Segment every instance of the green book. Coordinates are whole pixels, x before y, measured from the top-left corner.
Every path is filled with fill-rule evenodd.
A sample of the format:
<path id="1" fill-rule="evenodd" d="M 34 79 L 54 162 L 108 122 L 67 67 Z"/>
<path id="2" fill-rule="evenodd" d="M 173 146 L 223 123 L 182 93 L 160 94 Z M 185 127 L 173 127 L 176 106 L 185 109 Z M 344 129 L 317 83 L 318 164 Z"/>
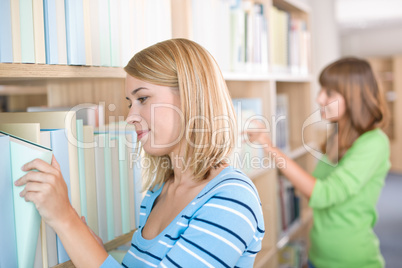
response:
<path id="1" fill-rule="evenodd" d="M 15 219 L 15 228 L 17 243 L 17 247 L 18 263 L 20 268 L 32 267 L 34 262 L 38 236 L 39 234 L 41 218 L 35 206 L 32 202 L 26 202 L 24 198 L 20 197 L 19 193 L 23 190 L 25 186 L 13 186 L 14 217 Z M 37 158 L 39 158 L 51 164 L 52 157 L 52 153 L 51 149 L 42 146 L 15 136 L 9 134 L 5 132 L 0 131 L 0 135 L 5 135 L 10 137 L 10 144 L 11 174 L 13 183 L 27 173 L 20 169 L 25 164 Z"/>

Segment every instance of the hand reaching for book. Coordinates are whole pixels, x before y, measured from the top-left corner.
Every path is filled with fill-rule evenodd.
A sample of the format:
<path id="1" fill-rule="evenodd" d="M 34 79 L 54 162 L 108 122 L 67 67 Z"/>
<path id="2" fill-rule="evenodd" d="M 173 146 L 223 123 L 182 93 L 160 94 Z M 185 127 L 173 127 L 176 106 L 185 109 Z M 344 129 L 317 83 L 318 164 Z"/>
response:
<path id="1" fill-rule="evenodd" d="M 23 171 L 27 171 L 27 173 L 15 182 L 16 186 L 26 185 L 20 196 L 25 198 L 25 200 L 33 202 L 38 210 L 41 216 L 54 230 L 58 222 L 63 222 L 73 215 L 71 213 L 76 214 L 69 201 L 67 186 L 62 176 L 59 165 L 54 156 L 50 165 L 39 158 L 25 164 L 22 168 Z"/>
<path id="2" fill-rule="evenodd" d="M 249 141 L 253 143 L 257 143 L 262 145 L 266 145 L 269 148 L 273 147 L 272 146 L 272 142 L 268 135 L 269 131 L 266 127 L 262 122 L 257 120 L 252 120 L 249 126 L 249 127 L 242 132 L 243 135 L 247 135 Z"/>

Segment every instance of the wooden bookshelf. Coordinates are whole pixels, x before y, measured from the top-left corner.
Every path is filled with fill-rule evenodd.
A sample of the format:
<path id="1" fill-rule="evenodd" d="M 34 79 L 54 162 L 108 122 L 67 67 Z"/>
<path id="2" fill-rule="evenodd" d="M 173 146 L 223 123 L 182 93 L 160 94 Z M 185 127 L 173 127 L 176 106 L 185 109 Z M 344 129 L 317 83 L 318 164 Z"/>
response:
<path id="1" fill-rule="evenodd" d="M 402 55 L 394 55 L 396 56 L 380 57 L 371 57 L 367 59 L 370 63 L 376 75 L 379 86 L 385 91 L 389 111 L 390 113 L 390 119 L 389 126 L 384 130 L 390 139 L 391 153 L 391 171 L 399 173 L 402 173 L 402 154 L 401 156 L 402 148 L 402 122 L 399 120 L 398 115 L 402 114 L 402 101 L 400 97 L 402 94 Z"/>
<path id="2" fill-rule="evenodd" d="M 0 63 L 0 82 L 17 82 L 20 80 L 34 80 L 57 79 L 87 78 L 117 78 L 121 79 L 125 78 L 126 74 L 122 68 L 110 67 L 82 66 L 55 65 L 41 64 L 36 64 Z"/>
<path id="3" fill-rule="evenodd" d="M 72 106 L 86 102 L 96 103 L 104 101 L 106 109 L 106 122 L 117 120 L 120 115 L 124 119 L 128 110 L 124 101 L 124 79 L 126 75 L 122 68 L 85 66 L 46 65 L 40 64 L 0 63 L 0 86 L 0 95 L 25 94 L 35 93 L 44 95 L 49 106 Z M 304 148 L 301 136 L 303 123 L 312 112 L 311 95 L 311 83 L 313 79 L 310 68 L 306 74 L 295 74 L 288 71 L 276 73 L 270 69 L 265 72 L 255 72 L 251 71 L 237 72 L 223 70 L 223 75 L 227 83 L 232 98 L 261 98 L 263 105 L 263 115 L 269 119 L 276 114 L 276 97 L 280 92 L 288 95 L 289 99 L 290 157 L 296 160 L 308 169 L 313 165 L 313 161 Z M 261 252 L 257 254 L 255 267 L 273 268 L 278 267 L 278 250 L 295 237 L 307 237 L 309 225 L 312 219 L 311 211 L 302 205 L 301 217 L 285 235 L 279 236 L 276 218 L 278 214 L 278 209 L 276 195 L 278 171 L 273 169 L 256 169 L 248 174 L 258 189 L 262 204 L 266 230 Z M 193 13 L 197 11 L 192 9 L 190 0 L 171 0 L 172 20 L 172 36 L 192 39 L 194 32 L 192 25 Z M 310 9 L 304 2 L 297 0 L 257 0 L 252 2 L 262 4 L 266 12 L 265 17 L 269 25 L 273 25 L 268 11 L 274 6 L 286 11 L 291 15 L 305 20 L 307 29 L 310 29 Z M 105 244 L 106 249 L 111 250 L 131 240 L 133 231 Z M 310 127 L 305 134 L 307 145 L 313 147 L 314 134 Z M 272 67 L 272 55 L 276 53 L 270 45 L 268 53 L 269 68 Z M 70 261 L 56 266 L 57 268 L 74 267 Z M 311 62 L 311 48 L 307 47 L 308 53 L 307 58 Z M 115 109 L 108 109 L 110 104 L 114 105 Z M 268 40 L 273 39 L 269 35 Z"/>

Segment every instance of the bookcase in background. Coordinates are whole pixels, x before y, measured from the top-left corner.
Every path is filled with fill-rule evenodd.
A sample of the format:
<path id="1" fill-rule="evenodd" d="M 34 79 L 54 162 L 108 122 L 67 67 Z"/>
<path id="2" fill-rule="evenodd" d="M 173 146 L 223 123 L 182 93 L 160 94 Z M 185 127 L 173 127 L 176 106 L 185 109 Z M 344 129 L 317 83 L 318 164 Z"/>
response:
<path id="1" fill-rule="evenodd" d="M 311 171 L 315 161 L 305 150 L 303 142 L 310 146 L 313 139 L 312 125 L 303 132 L 303 124 L 312 111 L 310 96 L 311 85 L 310 20 L 310 9 L 300 1 L 272 1 L 268 0 L 250 1 L 230 1 L 196 0 L 188 1 L 172 0 L 172 24 L 173 37 L 183 37 L 195 40 L 208 49 L 215 58 L 220 66 L 232 97 L 236 101 L 247 99 L 260 99 L 262 103 L 262 114 L 272 127 L 276 119 L 277 96 L 284 98 L 288 116 L 284 132 L 277 135 L 287 136 L 288 144 L 283 144 L 289 155 L 309 171 Z M 306 199 L 301 198 L 299 209 L 300 216 L 285 229 L 278 225 L 278 219 L 283 211 L 278 204 L 279 200 L 278 187 L 278 172 L 271 164 L 271 168 L 243 168 L 254 182 L 259 192 L 262 203 L 266 230 L 261 252 L 257 255 L 255 267 L 278 267 L 280 252 L 292 239 L 301 239 L 308 247 L 308 233 L 312 220 L 312 212 L 308 207 Z M 220 10 L 219 17 L 213 8 Z M 202 22 L 193 19 L 198 16 Z M 261 14 L 264 21 L 259 21 Z M 210 25 L 219 25 L 214 28 Z"/>
<path id="2" fill-rule="evenodd" d="M 402 173 L 402 158 L 401 154 L 402 150 L 402 124 L 401 120 L 398 120 L 397 115 L 402 114 L 402 56 L 397 54 L 396 56 L 382 57 L 370 57 L 368 59 L 376 75 L 380 87 L 382 87 L 386 95 L 386 98 L 390 114 L 390 125 L 384 130 L 390 139 L 391 151 L 391 170 L 395 172 Z"/>
<path id="3" fill-rule="evenodd" d="M 286 96 L 287 110 L 288 116 L 285 129 L 289 142 L 285 146 L 289 155 L 310 172 L 314 164 L 314 158 L 306 153 L 305 146 L 311 146 L 314 137 L 311 125 L 303 131 L 303 123 L 311 113 L 312 107 L 310 97 L 311 84 L 310 9 L 304 3 L 297 0 L 235 0 L 160 0 L 165 4 L 170 2 L 170 9 L 171 33 L 164 32 L 155 37 L 151 33 L 161 32 L 158 28 L 148 32 L 138 27 L 134 30 L 139 34 L 134 36 L 127 42 L 143 45 L 173 37 L 182 37 L 195 40 L 208 49 L 220 65 L 233 99 L 260 99 L 262 104 L 262 114 L 271 125 L 275 123 L 277 107 L 277 95 Z M 11 107 L 15 110 L 30 106 L 46 105 L 50 107 L 66 107 L 86 103 L 103 104 L 105 108 L 105 124 L 121 121 L 126 116 L 128 109 L 124 100 L 124 84 L 125 72 L 119 67 L 80 66 L 9 63 L 0 63 L 0 94 L 5 106 Z M 292 240 L 302 240 L 308 246 L 308 232 L 312 219 L 312 211 L 308 208 L 306 199 L 300 197 L 299 216 L 285 229 L 280 226 L 278 219 L 282 212 L 279 205 L 278 180 L 278 170 L 272 167 L 247 169 L 247 173 L 255 184 L 259 192 L 263 208 L 266 232 L 261 251 L 256 258 L 255 267 L 279 267 L 280 251 Z M 132 232 L 109 242 L 105 246 L 109 251 L 131 240 Z M 151 13 L 143 13 L 137 16 L 143 20 L 134 25 L 139 25 L 152 22 L 161 11 Z M 152 10 L 147 1 L 132 0 L 135 4 L 146 5 L 147 10 Z M 102 65 L 102 57 L 98 58 L 92 57 L 92 64 Z M 92 52 L 103 49 L 98 47 L 94 50 L 95 42 L 91 42 Z M 70 262 L 58 265 L 60 267 L 72 267 Z M 16 105 L 11 103 L 20 103 L 22 98 L 26 105 Z M 100 5 L 106 1 L 98 1 Z"/>

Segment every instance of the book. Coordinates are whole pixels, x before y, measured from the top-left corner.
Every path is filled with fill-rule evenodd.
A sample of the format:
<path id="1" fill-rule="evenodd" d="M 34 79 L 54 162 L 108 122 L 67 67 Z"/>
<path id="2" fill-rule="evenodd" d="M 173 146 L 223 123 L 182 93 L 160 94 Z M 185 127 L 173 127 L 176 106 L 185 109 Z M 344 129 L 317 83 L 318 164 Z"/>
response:
<path id="1" fill-rule="evenodd" d="M 0 138 L 0 155 L 0 170 L 3 170 L 0 174 L 0 203 L 2 204 L 0 207 L 0 218 L 8 220 L 2 220 L 0 231 L 0 253 L 0 267 L 18 267 L 17 248 L 17 242 L 16 238 L 14 213 L 13 190 L 13 184 L 11 176 L 10 140 L 10 136 L 1 135 Z"/>
<path id="2" fill-rule="evenodd" d="M 290 150 L 289 139 L 289 113 L 288 109 L 289 103 L 288 96 L 285 94 L 276 94 L 276 111 L 274 129 L 273 134 L 274 132 L 273 141 L 275 146 L 286 152 Z"/>
<path id="3" fill-rule="evenodd" d="M 83 0 L 83 16 L 84 26 L 85 46 L 85 59 L 86 65 L 90 65 L 89 66 L 93 65 L 92 58 L 92 50 L 91 52 L 92 46 L 92 38 L 91 31 L 92 27 L 91 23 L 90 4 L 90 0 Z"/>
<path id="4" fill-rule="evenodd" d="M 96 187 L 96 193 L 98 209 L 98 229 L 99 233 L 98 235 L 104 243 L 108 241 L 107 213 L 106 200 L 105 167 L 105 158 L 104 154 L 105 142 L 105 134 L 95 134 L 94 137 L 96 146 L 94 147 L 95 153 L 95 165 Z"/>
<path id="5" fill-rule="evenodd" d="M 109 0 L 99 0 L 99 17 L 98 15 L 99 21 L 99 25 L 100 33 L 100 65 L 103 66 L 111 66 L 111 46 L 110 37 L 111 39 L 110 32 L 110 25 L 109 20 L 110 22 L 109 11 Z"/>
<path id="6" fill-rule="evenodd" d="M 33 5 L 32 0 L 20 0 L 20 23 L 21 31 L 20 29 L 21 39 L 21 63 L 35 63 L 35 51 L 34 32 L 33 9 Z"/>
<path id="7" fill-rule="evenodd" d="M 44 25 L 44 13 L 43 0 L 32 0 L 33 14 L 34 37 L 34 45 L 35 59 L 35 63 L 41 64 L 45 64 L 46 62 L 45 42 Z"/>
<path id="8" fill-rule="evenodd" d="M 98 222 L 98 210 L 97 199 L 96 184 L 95 157 L 94 130 L 93 126 L 83 126 L 84 155 L 85 168 L 86 186 L 87 210 L 87 218 L 86 220 L 89 227 L 93 230 L 95 234 L 99 235 Z"/>
<path id="9" fill-rule="evenodd" d="M 57 25 L 56 2 L 51 0 L 44 0 L 43 4 L 44 8 L 44 26 L 45 36 L 46 58 L 46 64 L 59 64 L 58 51 Z"/>
<path id="10" fill-rule="evenodd" d="M 56 8 L 56 14 L 57 36 L 57 42 L 58 60 L 58 64 L 66 65 L 67 63 L 67 44 L 66 27 L 65 6 L 65 1 L 63 0 L 55 0 Z"/>
<path id="11" fill-rule="evenodd" d="M 71 203 L 78 214 L 81 214 L 80 194 L 79 186 L 78 163 L 76 132 L 76 114 L 72 111 L 57 111 L 53 112 L 16 112 L 0 113 L 0 123 L 39 123 L 42 130 L 43 129 L 63 129 L 67 140 L 68 140 L 68 152 L 70 172 L 71 198 Z"/>
<path id="12" fill-rule="evenodd" d="M 99 4 L 98 0 L 90 0 L 90 20 L 91 42 L 92 64 L 92 65 L 96 66 L 100 66 L 101 65 L 100 52 L 100 37 L 99 16 Z"/>
<path id="13" fill-rule="evenodd" d="M 47 130 L 50 134 L 51 142 L 51 146 L 52 150 L 57 162 L 59 163 L 62 175 L 66 183 L 68 191 L 68 196 L 71 203 L 71 190 L 70 177 L 69 154 L 68 140 L 66 136 L 64 129 L 55 129 L 53 130 Z M 56 234 L 57 254 L 58 263 L 62 263 L 68 261 L 70 259 L 61 242 L 60 238 Z"/>
<path id="14" fill-rule="evenodd" d="M 41 139 L 40 126 L 38 123 L 11 123 L 7 124 L 2 123 L 4 124 L 0 124 L 0 130 L 19 137 L 32 142 L 40 143 Z M 48 258 L 43 258 L 43 254 L 42 245 L 43 247 L 42 238 L 42 230 L 38 233 L 36 249 L 33 267 L 36 268 L 43 268 L 43 259 Z"/>
<path id="15" fill-rule="evenodd" d="M 114 67 L 120 67 L 121 65 L 121 53 L 120 49 L 121 43 L 121 34 L 122 36 L 121 29 L 120 17 L 121 15 L 121 1 L 119 0 L 112 0 L 114 1 L 109 1 L 110 31 L 110 35 L 111 57 L 111 66 Z"/>
<path id="16" fill-rule="evenodd" d="M 57 247 L 57 243 L 56 234 L 54 230 L 47 224 L 42 219 L 41 224 L 41 232 L 40 232 L 42 252 L 42 267 L 52 267 L 58 264 Z M 40 131 L 40 143 L 43 147 L 51 148 L 51 133 L 48 131 Z"/>
<path id="17" fill-rule="evenodd" d="M 87 197 L 86 186 L 85 161 L 83 143 L 84 142 L 83 135 L 83 122 L 80 118 L 76 120 L 77 142 L 78 166 L 79 174 L 79 188 L 80 192 L 81 210 L 81 216 L 88 217 L 87 210 Z"/>
<path id="18" fill-rule="evenodd" d="M 12 37 L 13 59 L 14 64 L 15 63 L 21 63 L 21 37 L 20 16 L 20 4 L 19 0 L 13 0 L 15 1 L 11 1 L 11 15 Z"/>
<path id="19" fill-rule="evenodd" d="M 13 195 L 15 224 L 15 229 L 17 244 L 18 267 L 32 267 L 35 259 L 35 252 L 40 225 L 40 216 L 35 206 L 32 202 L 27 202 L 18 195 L 23 190 L 24 186 L 13 186 Z M 11 171 L 12 183 L 13 183 L 27 173 L 21 170 L 21 166 L 37 158 L 39 158 L 50 164 L 52 157 L 52 150 L 35 143 L 25 140 L 2 131 L 0 131 L 1 134 L 9 136 L 10 146 L 9 144 L 11 164 Z"/>
<path id="20" fill-rule="evenodd" d="M 13 50 L 12 35 L 11 12 L 11 5 L 10 0 L 4 0 L 0 2 L 0 30 L 1 34 L 0 41 L 0 62 L 6 63 L 5 62 L 9 63 L 13 62 Z"/>
<path id="21" fill-rule="evenodd" d="M 86 65 L 85 38 L 84 27 L 83 4 L 83 0 L 65 0 L 66 27 L 67 45 L 67 65 Z"/>

